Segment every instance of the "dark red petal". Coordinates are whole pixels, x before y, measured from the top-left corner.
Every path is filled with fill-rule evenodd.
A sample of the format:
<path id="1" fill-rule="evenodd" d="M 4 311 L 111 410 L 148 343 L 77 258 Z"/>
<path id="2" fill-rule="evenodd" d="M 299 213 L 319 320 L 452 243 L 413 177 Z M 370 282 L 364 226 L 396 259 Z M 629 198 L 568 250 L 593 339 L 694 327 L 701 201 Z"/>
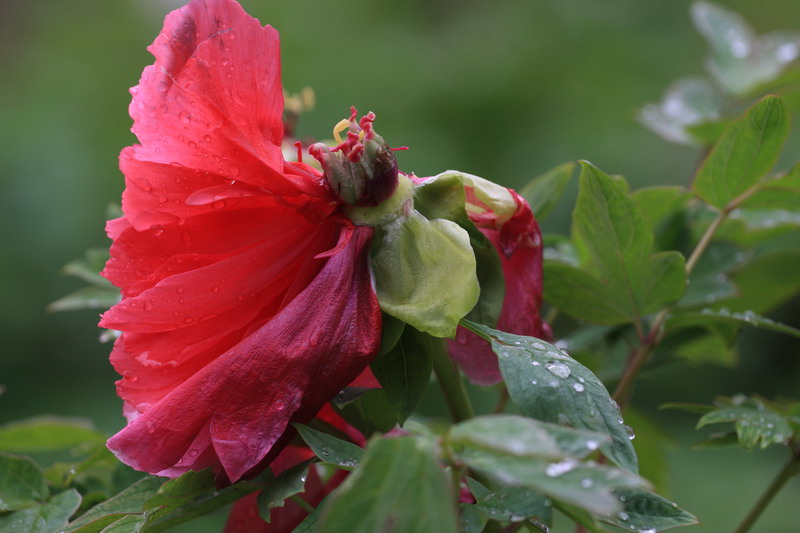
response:
<path id="1" fill-rule="evenodd" d="M 119 320 L 118 328 L 127 331 L 117 340 L 110 361 L 123 377 L 117 384 L 118 395 L 140 411 L 155 403 L 215 358 L 261 327 L 310 283 L 324 265 L 324 261 L 313 259 L 318 253 L 334 245 L 335 232 L 342 230 L 337 222 L 329 220 L 324 224 L 314 227 L 305 235 L 292 242 L 292 250 L 275 248 L 273 241 L 251 248 L 216 265 L 189 272 L 194 282 L 182 294 L 165 291 L 168 299 L 153 304 L 149 297 L 183 276 L 175 275 L 159 284 L 159 290 L 147 290 L 138 297 L 124 300 L 136 304 L 133 308 L 129 305 L 119 314 L 107 313 L 107 318 Z M 178 318 L 188 312 L 201 312 L 207 319 L 181 323 L 178 329 L 134 333 L 143 329 L 154 329 L 148 315 L 156 311 L 156 305 L 165 306 L 160 315 L 170 321 L 169 307 Z M 214 275 L 210 270 L 226 270 L 222 276 Z M 276 253 L 283 256 L 273 261 Z M 130 321 L 121 320 L 128 314 Z"/>
<path id="2" fill-rule="evenodd" d="M 515 334 L 544 338 L 549 329 L 540 316 L 542 296 L 542 261 L 543 251 L 539 227 L 527 202 L 514 191 L 510 190 L 518 207 L 511 218 L 501 225 L 490 221 L 492 217 L 482 214 L 480 221 L 474 221 L 494 245 L 499 254 L 506 286 L 503 306 L 497 325 L 498 329 Z M 502 380 L 498 365 L 497 357 L 486 342 L 467 330 L 459 327 L 455 340 L 449 342 L 449 350 L 453 358 L 472 381 L 480 385 L 491 385 Z"/>
<path id="3" fill-rule="evenodd" d="M 371 285 L 367 257 L 372 229 L 360 227 L 344 250 L 330 259 L 310 284 L 273 318 L 238 344 L 214 360 L 134 420 L 108 442 L 108 446 L 124 462 L 140 470 L 175 475 L 192 467 L 211 447 L 230 481 L 236 481 L 263 459 L 286 430 L 290 421 L 307 421 L 317 413 L 321 406 L 355 378 L 374 357 L 380 342 L 380 309 Z"/>

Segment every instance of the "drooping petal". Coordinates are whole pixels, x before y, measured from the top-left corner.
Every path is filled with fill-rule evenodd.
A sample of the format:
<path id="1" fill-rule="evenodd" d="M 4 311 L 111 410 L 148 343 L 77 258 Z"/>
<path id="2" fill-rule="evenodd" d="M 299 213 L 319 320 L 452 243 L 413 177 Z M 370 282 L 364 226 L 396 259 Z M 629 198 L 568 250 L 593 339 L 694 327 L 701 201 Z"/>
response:
<path id="1" fill-rule="evenodd" d="M 543 251 L 539 227 L 527 202 L 511 189 L 506 190 L 513 201 L 514 208 L 510 212 L 506 209 L 499 213 L 492 210 L 491 204 L 467 188 L 467 200 L 472 208 L 467 210 L 471 220 L 490 240 L 498 250 L 505 280 L 505 293 L 502 311 L 498 320 L 497 328 L 510 333 L 545 338 L 549 337 L 549 328 L 540 315 L 542 295 L 542 261 Z M 459 326 L 455 340 L 449 342 L 449 350 L 453 358 L 472 381 L 480 385 L 491 385 L 502 380 L 496 356 L 485 341 Z"/>
<path id="2" fill-rule="evenodd" d="M 277 314 L 226 352 L 204 366 L 188 379 L 134 419 L 129 425 L 109 440 L 108 446 L 124 462 L 140 470 L 174 476 L 187 470 L 212 465 L 218 461 L 229 481 L 236 481 L 262 461 L 285 432 L 290 421 L 306 421 L 315 415 L 323 404 L 361 373 L 377 352 L 380 342 L 380 310 L 371 286 L 367 256 L 372 229 L 359 227 L 341 252 L 331 257 L 313 280 Z"/>

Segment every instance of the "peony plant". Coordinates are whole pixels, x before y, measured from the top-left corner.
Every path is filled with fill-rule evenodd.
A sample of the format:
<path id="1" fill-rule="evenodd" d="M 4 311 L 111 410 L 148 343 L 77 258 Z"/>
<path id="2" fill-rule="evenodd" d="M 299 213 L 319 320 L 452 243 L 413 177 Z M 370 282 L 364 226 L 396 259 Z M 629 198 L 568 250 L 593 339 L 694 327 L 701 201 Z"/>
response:
<path id="1" fill-rule="evenodd" d="M 535 179 L 519 192 L 454 169 L 424 178 L 401 170 L 394 147 L 376 131 L 376 113 L 359 115 L 355 107 L 333 128 L 333 143 L 296 141 L 292 129 L 304 105 L 281 88 L 279 33 L 248 15 L 235 0 L 194 0 L 169 14 L 149 50 L 155 58 L 131 92 L 130 113 L 138 143 L 119 154 L 125 185 L 120 211 L 105 226 L 113 245 L 99 279 L 86 262 L 73 266 L 105 293 L 101 326 L 115 343 L 110 355 L 127 424 L 109 439 L 92 428 L 57 418 L 24 421 L 0 427 L 0 531 L 157 532 L 230 505 L 226 532 L 445 532 L 547 531 L 561 519 L 582 531 L 660 531 L 699 523 L 696 517 L 657 493 L 658 484 L 644 478 L 627 409 L 640 374 L 654 358 L 728 358 L 741 327 L 754 326 L 800 337 L 800 330 L 762 316 L 800 290 L 795 277 L 787 294 L 773 289 L 784 254 L 796 258 L 798 167 L 772 173 L 790 128 L 785 100 L 764 90 L 795 96 L 796 87 L 784 83 L 800 42 L 795 34 L 757 37 L 739 16 L 705 1 L 694 4 L 692 16 L 713 50 L 707 67 L 721 89 L 702 79 L 673 84 L 662 104 L 643 108 L 640 120 L 670 141 L 703 145 L 708 150 L 690 186 L 655 187 L 630 192 L 626 181 L 582 160 L 571 236 L 541 235 L 536 217 L 546 217 L 575 171 L 570 162 Z M 734 421 L 736 431 L 710 437 L 710 443 L 737 441 L 745 448 L 781 446 L 789 450 L 786 464 L 736 530 L 746 532 L 800 465 L 800 402 L 739 395 L 707 406 L 670 404 L 704 413 L 697 427 Z M 451 425 L 421 415 L 417 408 L 433 377 L 451 416 Z M 76 448 L 85 458 L 43 470 L 33 459 L 5 452 L 27 452 Z M 475 412 L 469 390 L 492 386 L 499 398 L 491 412 Z M 724 93 L 754 100 L 739 116 L 722 116 Z M 83 295 L 77 294 L 54 303 L 56 310 L 80 307 Z"/>

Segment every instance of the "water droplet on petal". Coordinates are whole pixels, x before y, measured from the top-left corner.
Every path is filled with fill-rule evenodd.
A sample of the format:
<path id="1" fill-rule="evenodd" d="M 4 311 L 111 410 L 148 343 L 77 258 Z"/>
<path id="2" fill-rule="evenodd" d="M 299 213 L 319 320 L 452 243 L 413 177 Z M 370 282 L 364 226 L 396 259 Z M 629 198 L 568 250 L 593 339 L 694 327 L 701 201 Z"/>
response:
<path id="1" fill-rule="evenodd" d="M 141 189 L 146 192 L 148 192 L 152 191 L 152 186 L 148 180 L 144 178 L 139 178 L 135 179 L 135 184 Z"/>
<path id="2" fill-rule="evenodd" d="M 203 139 L 206 143 L 210 143 L 212 139 L 210 135 L 206 134 Z"/>
<path id="3" fill-rule="evenodd" d="M 143 305 L 144 310 L 146 311 L 150 311 L 154 308 L 153 304 L 149 301 L 145 301 Z"/>

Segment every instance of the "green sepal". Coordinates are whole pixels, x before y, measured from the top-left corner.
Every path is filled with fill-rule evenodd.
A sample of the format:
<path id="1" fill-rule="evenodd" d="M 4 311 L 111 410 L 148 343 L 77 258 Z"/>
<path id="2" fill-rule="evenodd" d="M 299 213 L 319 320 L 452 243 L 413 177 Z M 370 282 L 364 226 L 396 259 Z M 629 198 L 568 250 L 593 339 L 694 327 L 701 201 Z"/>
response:
<path id="1" fill-rule="evenodd" d="M 376 283 L 376 291 L 381 308 L 385 312 L 425 332 L 437 337 L 454 337 L 458 321 L 468 313 L 477 303 L 480 291 L 476 270 L 476 259 L 471 247 L 468 233 L 455 222 L 442 219 L 429 220 L 414 210 L 404 216 L 377 228 L 371 255 L 371 261 Z"/>

